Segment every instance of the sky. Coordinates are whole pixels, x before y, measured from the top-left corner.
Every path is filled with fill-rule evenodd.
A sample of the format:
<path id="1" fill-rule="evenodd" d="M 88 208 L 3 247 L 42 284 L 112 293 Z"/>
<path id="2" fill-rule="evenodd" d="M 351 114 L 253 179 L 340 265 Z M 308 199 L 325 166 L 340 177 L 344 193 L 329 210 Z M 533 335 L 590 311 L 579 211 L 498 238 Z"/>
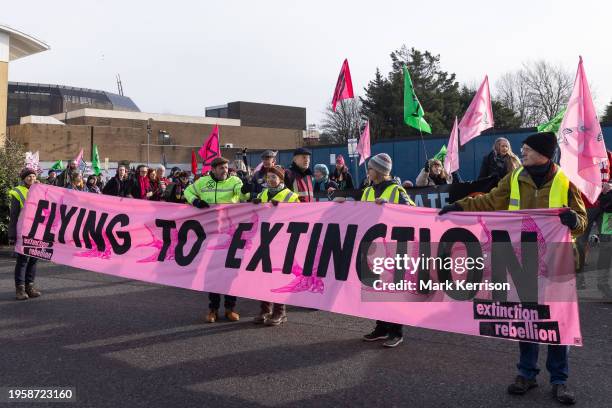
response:
<path id="1" fill-rule="evenodd" d="M 612 3 L 592 0 L 571 1 L 515 0 L 511 2 L 479 1 L 385 1 L 301 0 L 267 1 L 263 0 L 167 1 L 35 1 L 22 0 L 5 3 L 0 22 L 45 41 L 52 49 L 11 63 L 8 80 L 68 85 L 117 92 L 115 74 L 120 73 L 125 95 L 131 97 L 142 111 L 204 116 L 205 107 L 239 100 L 306 107 L 308 123 L 319 124 L 326 104 L 330 101 L 342 61 L 348 58 L 356 95 L 363 95 L 363 89 L 373 77 L 377 66 L 384 74 L 390 70 L 390 52 L 404 45 L 441 55 L 441 69 L 456 73 L 459 83 L 477 86 L 488 73 L 493 93 L 496 80 L 504 73 L 520 68 L 522 63 L 541 59 L 564 66 L 575 75 L 579 55 L 583 56 L 586 72 L 600 112 L 612 99 L 612 53 L 610 47 L 609 17 L 612 13 Z"/>

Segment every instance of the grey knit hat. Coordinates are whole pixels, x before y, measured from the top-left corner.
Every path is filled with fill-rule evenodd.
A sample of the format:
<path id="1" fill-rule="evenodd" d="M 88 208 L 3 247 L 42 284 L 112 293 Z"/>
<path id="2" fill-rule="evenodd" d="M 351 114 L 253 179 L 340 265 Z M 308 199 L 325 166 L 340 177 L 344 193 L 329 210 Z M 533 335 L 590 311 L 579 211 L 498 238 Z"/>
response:
<path id="1" fill-rule="evenodd" d="M 329 176 L 329 170 L 325 164 L 316 164 L 314 167 L 314 171 L 320 171 L 325 177 Z"/>
<path id="2" fill-rule="evenodd" d="M 380 153 L 372 157 L 368 162 L 368 166 L 381 173 L 385 175 L 390 175 L 392 168 L 392 159 L 388 154 L 384 153 Z"/>

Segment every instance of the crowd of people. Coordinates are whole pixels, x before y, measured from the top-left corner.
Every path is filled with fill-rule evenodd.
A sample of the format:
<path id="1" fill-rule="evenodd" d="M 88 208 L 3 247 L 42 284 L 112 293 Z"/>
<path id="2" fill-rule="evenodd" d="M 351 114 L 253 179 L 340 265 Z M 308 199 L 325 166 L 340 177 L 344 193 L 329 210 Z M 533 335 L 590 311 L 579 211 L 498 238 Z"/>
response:
<path id="1" fill-rule="evenodd" d="M 90 193 L 145 200 L 186 203 L 198 208 L 206 208 L 212 205 L 251 201 L 255 205 L 263 203 L 310 203 L 331 198 L 339 204 L 347 200 L 344 196 L 333 197 L 332 191 L 359 190 L 360 201 L 414 205 L 407 189 L 413 186 L 412 181 L 403 181 L 394 176 L 392 158 L 383 152 L 368 159 L 366 177 L 357 187 L 342 155 L 337 156 L 332 171 L 324 164 L 311 165 L 312 152 L 302 146 L 294 151 L 291 164 L 285 169 L 276 162 L 277 153 L 271 150 L 263 151 L 259 165 L 251 170 L 245 160 L 232 163 L 223 157 L 214 158 L 209 173 L 201 176 L 193 175 L 174 167 L 167 176 L 163 165 L 152 169 L 143 164 L 129 170 L 126 166 L 119 166 L 114 176 L 105 182 L 97 175 L 82 175 L 74 161 L 60 174 L 50 170 L 45 182 L 52 185 Z M 539 133 L 530 136 L 523 141 L 520 160 L 512 151 L 509 140 L 498 137 L 491 151 L 484 157 L 478 178 L 494 177 L 499 183 L 491 192 L 475 197 L 468 197 L 446 206 L 439 212 L 441 216 L 452 211 L 487 211 L 558 207 L 568 207 L 560 215 L 561 223 L 567 226 L 575 237 L 579 237 L 609 209 L 602 203 L 611 204 L 607 194 L 611 190 L 609 166 L 602 168 L 603 193 L 601 203 L 587 203 L 595 209 L 587 212 L 583 198 L 570 182 L 560 183 L 564 188 L 552 190 L 551 186 L 555 180 L 567 181 L 567 177 L 553 159 L 558 149 L 555 135 L 551 133 Z M 567 346 L 550 345 L 547 366 L 550 372 L 554 398 L 563 403 L 573 403 L 576 399 L 566 386 L 568 371 Z M 513 394 L 523 394 L 536 385 L 538 344 L 520 342 L 519 374 L 507 390 Z M 40 291 L 35 288 L 36 259 L 18 254 L 15 277 L 17 299 L 21 300 L 41 296 Z M 441 160 L 429 159 L 416 177 L 415 186 L 434 186 L 462 182 L 458 174 L 446 174 Z M 22 184 L 11 191 L 11 224 L 9 230 L 10 241 L 14 243 L 16 221 L 31 185 L 37 181 L 34 170 L 26 169 L 21 174 Z M 383 346 L 393 348 L 403 342 L 402 325 L 378 320 L 373 330 L 362 338 L 366 341 L 383 341 Z M 287 321 L 286 305 L 261 302 L 260 310 L 253 322 L 276 327 Z M 209 308 L 204 320 L 210 323 L 218 321 L 222 295 L 209 292 Z M 224 295 L 224 315 L 228 321 L 240 320 L 235 296 Z"/>

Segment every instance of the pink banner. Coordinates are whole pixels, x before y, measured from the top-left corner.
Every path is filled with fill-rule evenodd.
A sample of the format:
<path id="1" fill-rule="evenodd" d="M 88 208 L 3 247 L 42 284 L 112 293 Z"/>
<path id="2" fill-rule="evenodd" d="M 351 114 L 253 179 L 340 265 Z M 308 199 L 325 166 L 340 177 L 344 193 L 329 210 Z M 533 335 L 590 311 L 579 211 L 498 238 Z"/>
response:
<path id="1" fill-rule="evenodd" d="M 568 229 L 560 224 L 557 209 L 485 213 L 460 213 L 438 216 L 436 210 L 396 205 L 355 202 L 299 203 L 218 205 L 202 210 L 186 205 L 103 196 L 36 184 L 31 188 L 19 221 L 17 251 L 65 265 L 141 281 L 320 309 L 350 315 L 452 332 L 555 344 L 582 345 Z"/>

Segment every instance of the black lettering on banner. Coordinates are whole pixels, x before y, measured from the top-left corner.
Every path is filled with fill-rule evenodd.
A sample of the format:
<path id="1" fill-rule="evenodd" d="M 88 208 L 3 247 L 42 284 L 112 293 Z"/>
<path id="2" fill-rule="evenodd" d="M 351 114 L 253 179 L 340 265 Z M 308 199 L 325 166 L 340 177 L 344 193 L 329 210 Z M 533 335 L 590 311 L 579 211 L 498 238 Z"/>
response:
<path id="1" fill-rule="evenodd" d="M 358 226 L 354 224 L 348 224 L 343 244 L 341 240 L 339 224 L 331 223 L 327 227 L 317 269 L 317 276 L 322 278 L 326 276 L 331 256 L 333 255 L 334 270 L 335 274 L 335 279 L 339 281 L 346 281 L 347 279 L 351 262 L 351 257 L 355 243 Z"/>
<path id="2" fill-rule="evenodd" d="M 408 248 L 407 241 L 414 241 L 414 227 L 393 227 L 391 234 L 391 239 L 397 241 L 396 248 L 396 254 L 403 258 L 408 252 Z M 396 268 L 394 275 L 394 282 L 397 283 L 401 282 L 404 278 L 405 273 L 406 271 L 401 268 Z"/>
<path id="3" fill-rule="evenodd" d="M 55 234 L 51 232 L 52 227 L 56 217 L 56 209 L 57 205 L 55 202 L 51 202 L 51 206 L 49 214 L 49 218 L 48 218 L 43 236 L 43 240 L 49 242 L 54 242 L 55 240 Z"/>
<path id="4" fill-rule="evenodd" d="M 200 250 L 201 246 L 205 239 L 206 235 L 202 226 L 197 220 L 186 220 L 181 226 L 178 233 L 178 243 L 175 249 L 175 261 L 180 266 L 186 266 L 191 263 Z M 184 256 L 183 250 L 186 243 L 189 231 L 193 231 L 196 235 L 196 240 L 188 254 Z"/>
<path id="5" fill-rule="evenodd" d="M 58 237 L 58 242 L 64 244 L 66 243 L 64 238 L 66 230 L 69 224 L 77 209 L 76 207 L 71 207 L 69 211 L 66 213 L 67 206 L 63 204 L 60 207 L 60 219 L 61 223 L 59 232 Z"/>
<path id="6" fill-rule="evenodd" d="M 253 272 L 261 261 L 262 265 L 262 271 L 270 273 L 272 272 L 272 267 L 270 255 L 270 246 L 273 240 L 281 229 L 284 224 L 282 223 L 275 223 L 273 227 L 270 230 L 270 223 L 262 221 L 260 231 L 260 240 L 259 247 L 253 256 L 246 269 Z"/>
<path id="7" fill-rule="evenodd" d="M 160 262 L 164 261 L 168 250 L 171 244 L 171 230 L 176 228 L 176 222 L 173 220 L 156 219 L 155 224 L 158 228 L 162 228 L 162 239 L 163 243 L 157 261 Z"/>
<path id="8" fill-rule="evenodd" d="M 76 246 L 80 248 L 82 247 L 82 244 L 79 236 L 83 220 L 84 217 L 87 210 L 84 208 L 80 208 L 77 217 L 73 231 L 73 239 Z"/>
<path id="9" fill-rule="evenodd" d="M 476 320 L 498 320 L 502 319 L 515 320 L 537 320 L 550 319 L 550 305 L 545 305 L 532 303 L 488 301 L 490 300 L 473 299 L 473 318 Z"/>
<path id="10" fill-rule="evenodd" d="M 321 223 L 315 223 L 312 231 L 310 237 L 309 243 L 306 254 L 303 267 L 303 276 L 312 276 L 314 266 L 314 262 L 317 250 L 317 247 L 319 243 L 323 224 Z"/>
<path id="11" fill-rule="evenodd" d="M 108 217 L 108 213 L 101 213 L 100 219 L 96 226 L 96 211 L 90 210 L 89 212 L 83 228 L 83 238 L 86 249 L 92 249 L 92 246 L 90 238 L 93 239 L 96 244 L 97 250 L 101 252 L 105 251 L 105 242 L 104 238 L 103 233 L 104 226 Z"/>
<path id="12" fill-rule="evenodd" d="M 560 344 L 561 339 L 558 321 L 522 321 L 518 322 L 510 321 L 487 321 L 479 323 L 479 334 L 485 336 L 535 342 L 549 344 Z"/>
<path id="13" fill-rule="evenodd" d="M 447 266 L 446 260 L 451 258 L 452 250 L 453 246 L 457 243 L 461 243 L 465 245 L 467 252 L 467 258 L 477 259 L 483 256 L 479 240 L 472 232 L 464 228 L 451 228 L 444 232 L 440 240 L 438 251 L 438 257 L 443 261 L 438 269 L 438 278 L 440 282 L 453 283 L 452 271 Z M 446 294 L 450 297 L 456 300 L 465 300 L 472 299 L 477 293 L 478 289 L 466 290 L 460 290 L 445 290 Z M 471 283 L 482 282 L 483 270 L 473 266 L 467 269 L 467 275 L 465 279 L 466 284 Z"/>
<path id="14" fill-rule="evenodd" d="M 292 273 L 293 264 L 295 257 L 295 255 L 301 234 L 305 234 L 309 228 L 309 224 L 305 222 L 289 222 L 287 232 L 291 234 L 290 237 L 287 250 L 285 256 L 282 273 L 284 274 L 288 274 Z"/>
<path id="15" fill-rule="evenodd" d="M 510 237 L 508 232 L 503 230 L 494 230 L 491 232 L 493 244 L 491 254 L 492 279 L 493 283 L 507 283 L 507 274 L 509 273 L 515 285 L 517 294 L 520 300 L 524 302 L 538 302 L 538 259 L 537 236 L 536 232 L 521 232 L 521 263 L 519 263 L 511 242 Z M 507 291 L 494 291 L 492 296 L 493 300 L 502 301 L 507 301 Z"/>
<path id="16" fill-rule="evenodd" d="M 226 255 L 225 268 L 239 269 L 241 265 L 242 258 L 236 258 L 236 252 L 240 249 L 244 249 L 247 240 L 242 239 L 242 233 L 251 230 L 254 224 L 252 223 L 239 223 L 237 228 L 233 235 L 231 243 Z"/>
<path id="17" fill-rule="evenodd" d="M 419 231 L 419 253 L 422 258 L 427 259 L 431 258 L 431 236 L 430 229 L 426 228 L 420 228 Z M 423 286 L 423 288 L 420 282 L 429 282 L 431 278 L 429 268 L 429 262 L 420 262 L 421 266 L 419 268 L 417 275 L 419 282 L 417 292 L 423 294 L 427 294 L 431 291 Z"/>
<path id="18" fill-rule="evenodd" d="M 387 225 L 382 223 L 374 225 L 367 230 L 363 236 L 359 245 L 357 253 L 356 266 L 358 276 L 363 285 L 372 287 L 375 280 L 379 280 L 379 275 L 373 273 L 368 263 L 368 252 L 374 240 L 385 237 L 387 232 Z"/>
<path id="19" fill-rule="evenodd" d="M 113 231 L 114 227 L 118 224 L 122 227 L 129 225 L 129 218 L 127 214 L 117 214 L 110 220 L 106 228 L 106 234 L 109 241 L 111 245 L 113 252 L 118 255 L 124 254 L 130 250 L 131 244 L 131 237 L 128 231 L 116 231 L 114 234 Z M 122 243 L 120 244 L 115 237 L 116 233 L 117 238 L 121 239 Z"/>
<path id="20" fill-rule="evenodd" d="M 30 231 L 27 236 L 30 238 L 35 238 L 36 233 L 39 225 L 45 221 L 45 217 L 42 212 L 49 207 L 49 201 L 45 200 L 39 200 Z"/>

